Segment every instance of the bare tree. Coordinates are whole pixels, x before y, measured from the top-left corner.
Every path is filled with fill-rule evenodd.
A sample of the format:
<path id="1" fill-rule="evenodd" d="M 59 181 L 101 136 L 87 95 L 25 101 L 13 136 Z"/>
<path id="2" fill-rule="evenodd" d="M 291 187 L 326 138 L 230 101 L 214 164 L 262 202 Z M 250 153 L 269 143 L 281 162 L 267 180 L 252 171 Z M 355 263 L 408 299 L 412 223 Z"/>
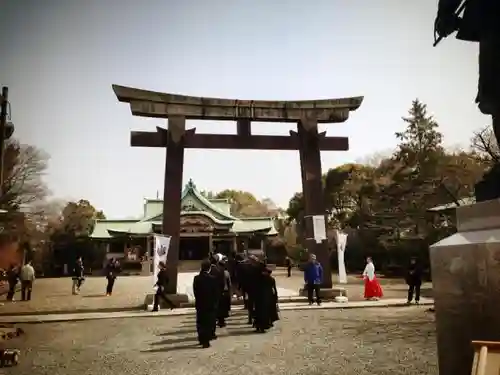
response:
<path id="1" fill-rule="evenodd" d="M 0 207 L 10 208 L 16 210 L 26 205 L 30 205 L 46 198 L 49 192 L 43 178 L 48 166 L 49 155 L 42 150 L 34 146 L 21 144 L 15 140 L 11 140 L 6 146 L 4 160 L 4 169 L 3 194 L 0 198 Z"/>
<path id="2" fill-rule="evenodd" d="M 500 163 L 500 150 L 495 137 L 493 130 L 491 126 L 487 126 L 474 133 L 474 135 L 471 141 L 471 146 L 472 150 L 478 153 L 481 157 L 494 163 Z"/>
<path id="3" fill-rule="evenodd" d="M 369 166 L 375 168 L 379 167 L 384 161 L 390 159 L 392 156 L 394 152 L 395 151 L 391 149 L 388 149 L 384 150 L 378 151 L 370 155 L 365 156 L 357 160 L 356 163 L 357 164 Z"/>
<path id="4" fill-rule="evenodd" d="M 59 199 L 51 199 L 37 202 L 31 205 L 27 210 L 26 214 L 37 230 L 45 233 L 48 232 L 52 232 L 57 229 L 62 225 L 63 215 L 62 217 L 63 210 L 67 203 L 66 201 Z"/>

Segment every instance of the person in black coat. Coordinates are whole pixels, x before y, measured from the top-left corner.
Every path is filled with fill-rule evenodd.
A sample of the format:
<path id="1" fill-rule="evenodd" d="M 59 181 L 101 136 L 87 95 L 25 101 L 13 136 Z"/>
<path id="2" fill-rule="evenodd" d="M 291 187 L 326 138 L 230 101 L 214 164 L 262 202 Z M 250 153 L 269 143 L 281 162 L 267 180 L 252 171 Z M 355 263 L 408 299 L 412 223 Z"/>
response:
<path id="1" fill-rule="evenodd" d="M 415 302 L 418 304 L 420 300 L 420 292 L 422 281 L 422 277 L 423 271 L 421 266 L 416 257 L 411 258 L 407 273 L 406 280 L 408 287 L 408 299 L 407 303 L 411 304 L 414 294 L 415 296 Z"/>
<path id="2" fill-rule="evenodd" d="M 225 324 L 224 319 L 221 319 L 223 314 L 221 314 L 221 306 L 222 296 L 224 289 L 225 280 L 224 273 L 224 269 L 221 268 L 218 257 L 215 255 L 210 259 L 211 267 L 209 273 L 214 278 L 216 290 L 214 303 L 217 308 L 216 319 L 222 328 Z M 216 339 L 216 327 L 214 324 L 213 333 L 213 338 Z"/>
<path id="3" fill-rule="evenodd" d="M 279 319 L 278 314 L 278 296 L 275 279 L 271 275 L 272 271 L 268 268 L 264 266 L 260 268 L 261 272 L 257 280 L 256 284 L 258 288 L 258 292 L 255 297 L 255 327 L 257 332 L 262 333 L 273 326 L 273 323 Z"/>
<path id="4" fill-rule="evenodd" d="M 107 296 L 111 296 L 112 295 L 113 289 L 117 276 L 119 272 L 119 265 L 117 261 L 113 258 L 111 258 L 106 266 L 105 270 L 107 282 L 106 290 L 106 294 Z"/>
<path id="5" fill-rule="evenodd" d="M 255 256 L 251 256 L 242 264 L 241 269 L 240 281 L 243 285 L 244 292 L 246 296 L 246 302 L 245 306 L 247 310 L 248 314 L 248 324 L 255 325 L 255 300 L 260 291 L 258 284 L 261 277 L 261 272 L 264 265 L 258 261 L 258 260 Z"/>
<path id="6" fill-rule="evenodd" d="M 217 303 L 218 293 L 217 282 L 214 276 L 210 274 L 211 266 L 210 261 L 206 260 L 201 263 L 201 270 L 199 274 L 194 277 L 193 284 L 193 291 L 195 299 L 196 323 L 199 344 L 204 348 L 210 347 L 210 341 L 214 339 L 214 334 L 216 322 Z"/>
<path id="7" fill-rule="evenodd" d="M 84 281 L 84 266 L 83 261 L 81 257 L 79 257 L 76 261 L 72 271 L 72 294 L 75 295 L 79 294 L 82 285 Z"/>
<path id="8" fill-rule="evenodd" d="M 159 262 L 159 272 L 158 272 L 156 285 L 157 287 L 156 292 L 154 298 L 154 303 L 152 311 L 157 312 L 155 311 L 159 311 L 160 299 L 163 299 L 172 310 L 175 306 L 171 300 L 167 296 L 165 292 L 168 284 L 169 280 L 167 273 L 166 264 L 163 262 Z"/>
<path id="9" fill-rule="evenodd" d="M 247 286 L 247 268 L 248 262 L 242 255 L 238 254 L 236 266 L 236 280 L 232 280 L 234 285 L 235 282 L 238 290 L 239 295 L 243 298 L 244 306 L 246 310 L 248 308 L 247 299 L 248 301 Z"/>
<path id="10" fill-rule="evenodd" d="M 219 271 L 223 279 L 223 283 L 221 285 L 221 290 L 218 301 L 217 318 L 218 327 L 222 328 L 226 326 L 225 319 L 229 317 L 229 315 L 231 308 L 231 301 L 232 297 L 231 288 L 232 288 L 231 281 L 231 277 L 229 272 L 227 269 L 227 263 L 223 258 L 218 265 Z"/>
<path id="11" fill-rule="evenodd" d="M 16 289 L 19 279 L 19 270 L 17 266 L 13 264 L 12 264 L 7 272 L 7 279 L 9 288 L 8 290 L 7 297 L 7 301 L 14 301 L 14 297 Z"/>

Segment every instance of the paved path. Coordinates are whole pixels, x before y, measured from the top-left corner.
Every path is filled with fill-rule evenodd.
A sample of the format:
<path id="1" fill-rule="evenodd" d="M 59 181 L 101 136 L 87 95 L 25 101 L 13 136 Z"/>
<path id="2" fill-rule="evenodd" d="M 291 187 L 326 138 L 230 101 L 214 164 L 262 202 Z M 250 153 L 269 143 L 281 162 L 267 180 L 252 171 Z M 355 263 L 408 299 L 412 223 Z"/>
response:
<path id="1" fill-rule="evenodd" d="M 180 308 L 172 310 L 162 310 L 158 312 L 138 311 L 109 312 L 62 314 L 47 314 L 29 315 L 7 316 L 0 316 L 0 324 L 27 323 L 68 322 L 73 321 L 81 321 L 107 319 L 136 318 L 154 318 L 159 316 L 168 317 L 191 315 L 195 314 L 194 308 Z M 386 299 L 377 301 L 357 301 L 344 303 L 328 302 L 324 302 L 319 306 L 315 305 L 309 306 L 308 303 L 300 302 L 292 302 L 280 305 L 280 311 L 287 311 L 292 310 L 297 311 L 310 310 L 353 309 L 358 308 L 405 307 L 412 308 L 413 304 L 409 307 L 404 299 Z M 433 300 L 427 299 L 423 299 L 418 307 L 433 305 Z M 243 306 L 234 306 L 231 312 L 236 313 L 244 311 Z"/>
<path id="2" fill-rule="evenodd" d="M 113 296 L 109 297 L 105 296 L 106 281 L 104 277 L 91 277 L 87 278 L 82 288 L 81 294 L 76 296 L 71 295 L 71 278 L 39 279 L 35 281 L 32 301 L 26 302 L 4 303 L 0 308 L 0 315 L 35 314 L 43 314 L 67 312 L 106 312 L 132 310 L 137 310 L 143 307 L 145 295 L 151 292 L 153 280 L 151 276 L 124 276 L 118 278 L 116 284 Z M 272 273 L 275 276 L 281 297 L 292 297 L 297 295 L 299 289 L 303 284 L 302 274 L 296 270 L 291 278 L 287 278 L 283 269 L 279 269 Z M 401 280 L 387 280 L 381 279 L 384 290 L 384 298 L 391 299 L 395 298 L 400 299 L 405 298 L 407 288 Z M 363 300 L 363 292 L 362 281 L 355 277 L 349 277 L 349 284 L 346 286 L 350 302 Z M 191 286 L 193 273 L 180 273 L 179 278 L 179 292 L 185 293 L 192 296 Z M 18 293 L 15 298 L 20 298 Z M 428 284 L 424 288 L 429 289 Z M 423 296 L 429 296 L 428 292 Z"/>
<path id="3" fill-rule="evenodd" d="M 188 295 L 189 300 L 192 302 L 194 301 L 193 285 L 193 281 L 194 277 L 199 273 L 195 272 L 183 272 L 178 275 L 178 288 L 177 286 L 178 293 Z M 289 297 L 298 296 L 298 292 L 300 287 L 293 289 L 286 288 L 279 285 L 277 285 L 277 289 L 279 297 Z"/>
<path id="4" fill-rule="evenodd" d="M 275 327 L 265 334 L 255 334 L 245 322 L 245 316 L 237 314 L 229 319 L 227 328 L 218 331 L 218 338 L 210 349 L 199 349 L 196 342 L 194 318 L 190 316 L 180 316 L 168 318 L 145 318 L 101 320 L 67 323 L 51 323 L 36 325 L 20 325 L 26 332 L 25 336 L 9 341 L 9 347 L 21 349 L 21 360 L 19 366 L 3 370 L 10 375 L 88 375 L 92 374 L 109 375 L 188 375 L 236 374 L 241 375 L 313 375 L 326 374 L 349 375 L 438 375 L 437 364 L 434 315 L 425 312 L 425 308 L 409 307 L 405 308 L 379 309 L 283 311 Z"/>

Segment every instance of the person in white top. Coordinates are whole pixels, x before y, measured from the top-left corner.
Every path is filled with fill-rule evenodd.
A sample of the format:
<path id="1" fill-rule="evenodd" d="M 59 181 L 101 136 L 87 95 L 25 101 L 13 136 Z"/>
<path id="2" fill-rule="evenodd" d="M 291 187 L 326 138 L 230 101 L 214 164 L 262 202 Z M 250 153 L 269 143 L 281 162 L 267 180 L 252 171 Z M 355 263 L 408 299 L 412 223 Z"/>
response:
<path id="1" fill-rule="evenodd" d="M 33 283 L 35 279 L 35 271 L 30 261 L 25 264 L 21 269 L 20 273 L 21 287 L 21 299 L 24 301 L 31 300 L 32 293 Z"/>
<path id="2" fill-rule="evenodd" d="M 367 263 L 362 275 L 365 282 L 364 294 L 364 298 L 368 300 L 376 300 L 380 299 L 383 295 L 382 289 L 376 277 L 375 272 L 375 267 L 371 257 L 367 257 Z"/>

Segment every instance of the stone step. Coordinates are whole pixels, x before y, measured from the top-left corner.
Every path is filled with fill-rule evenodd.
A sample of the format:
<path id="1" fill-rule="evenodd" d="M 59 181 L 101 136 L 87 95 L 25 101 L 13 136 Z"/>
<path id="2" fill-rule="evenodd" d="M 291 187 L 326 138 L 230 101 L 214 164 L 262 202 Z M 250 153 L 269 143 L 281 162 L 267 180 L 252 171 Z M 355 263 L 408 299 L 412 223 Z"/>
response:
<path id="1" fill-rule="evenodd" d="M 302 296 L 292 296 L 288 297 L 281 297 L 278 299 L 278 303 L 290 303 L 307 302 L 307 298 Z M 231 304 L 231 306 L 243 306 L 243 299 L 237 299 L 233 298 Z M 185 303 L 180 303 L 179 306 L 181 308 L 193 308 L 194 306 L 194 302 L 187 302 Z"/>

